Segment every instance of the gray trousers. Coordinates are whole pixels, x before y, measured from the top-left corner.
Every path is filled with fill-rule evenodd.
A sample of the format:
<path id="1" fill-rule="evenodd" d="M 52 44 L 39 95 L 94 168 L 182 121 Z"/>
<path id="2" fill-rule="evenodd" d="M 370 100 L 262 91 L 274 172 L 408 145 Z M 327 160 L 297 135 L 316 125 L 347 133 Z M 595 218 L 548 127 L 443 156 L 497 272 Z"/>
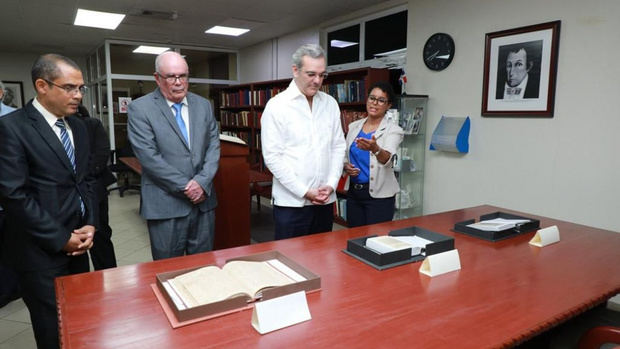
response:
<path id="1" fill-rule="evenodd" d="M 198 207 L 194 207 L 188 216 L 168 219 L 156 220 L 147 220 L 147 224 L 151 243 L 152 259 L 156 260 L 204 252 L 212 250 L 214 238 L 215 218 L 215 209 L 205 212 L 201 212 Z"/>

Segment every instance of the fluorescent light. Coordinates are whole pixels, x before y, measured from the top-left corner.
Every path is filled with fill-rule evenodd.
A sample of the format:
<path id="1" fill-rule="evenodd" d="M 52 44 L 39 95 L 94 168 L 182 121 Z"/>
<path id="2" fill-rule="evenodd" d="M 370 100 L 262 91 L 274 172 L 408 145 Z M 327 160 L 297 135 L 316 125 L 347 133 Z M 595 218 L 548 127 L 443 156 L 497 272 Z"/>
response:
<path id="1" fill-rule="evenodd" d="M 337 40 L 331 40 L 330 42 L 330 46 L 333 47 L 340 48 L 344 48 L 356 45 L 358 45 L 358 43 L 357 42 L 353 42 Z"/>
<path id="2" fill-rule="evenodd" d="M 215 26 L 205 31 L 205 33 L 212 34 L 216 34 L 234 36 L 239 36 L 249 31 L 249 29 L 238 28 L 221 26 Z"/>
<path id="3" fill-rule="evenodd" d="M 114 30 L 121 22 L 125 16 L 124 14 L 120 14 L 104 12 L 86 10 L 82 9 L 78 9 L 77 13 L 75 18 L 74 25 L 91 27 Z"/>
<path id="4" fill-rule="evenodd" d="M 142 45 L 133 50 L 134 53 L 139 53 L 154 54 L 158 55 L 171 49 L 167 47 L 162 47 L 148 46 Z"/>

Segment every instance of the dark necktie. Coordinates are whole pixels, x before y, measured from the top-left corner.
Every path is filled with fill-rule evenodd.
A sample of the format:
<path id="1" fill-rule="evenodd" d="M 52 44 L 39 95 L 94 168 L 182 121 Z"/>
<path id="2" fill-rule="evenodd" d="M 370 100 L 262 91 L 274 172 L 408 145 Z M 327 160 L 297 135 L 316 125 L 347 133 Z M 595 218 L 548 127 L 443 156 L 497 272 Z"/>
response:
<path id="1" fill-rule="evenodd" d="M 172 105 L 175 110 L 175 116 L 177 123 L 186 142 L 189 145 L 187 130 L 185 123 L 183 120 L 181 111 L 182 109 L 183 104 L 181 103 L 176 103 Z"/>
<path id="2" fill-rule="evenodd" d="M 74 150 L 63 120 L 62 119 L 58 119 L 55 124 L 60 130 L 61 141 L 73 168 L 74 174 L 76 171 L 76 167 Z M 80 209 L 83 216 L 85 212 L 84 204 L 80 195 Z"/>

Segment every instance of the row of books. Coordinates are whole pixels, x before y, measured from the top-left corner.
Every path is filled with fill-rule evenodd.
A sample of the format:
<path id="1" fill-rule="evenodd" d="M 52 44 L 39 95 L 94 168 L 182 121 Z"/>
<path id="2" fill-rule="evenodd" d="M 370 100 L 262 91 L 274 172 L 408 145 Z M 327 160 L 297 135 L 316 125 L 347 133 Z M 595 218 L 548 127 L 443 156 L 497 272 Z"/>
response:
<path id="1" fill-rule="evenodd" d="M 221 110 L 220 113 L 220 121 L 222 126 L 229 126 L 252 127 L 260 128 L 260 124 L 263 112 L 254 112 L 246 111 L 236 112 Z M 348 133 L 349 124 L 357 120 L 367 117 L 367 112 L 351 110 L 341 110 L 341 125 L 344 133 Z M 250 119 L 252 123 L 250 125 Z"/>
<path id="2" fill-rule="evenodd" d="M 234 111 L 220 110 L 220 121 L 222 126 L 230 126 L 251 127 L 260 128 L 260 123 L 262 116 L 262 111 L 256 111 L 252 112 L 248 111 L 232 112 Z"/>
<path id="3" fill-rule="evenodd" d="M 365 87 L 365 80 L 345 80 L 341 83 L 323 84 L 320 90 L 329 94 L 336 99 L 339 103 L 343 103 L 364 102 L 366 97 Z"/>
<path id="4" fill-rule="evenodd" d="M 221 95 L 220 105 L 223 107 L 255 106 L 264 106 L 268 100 L 286 88 L 284 87 L 269 87 L 271 88 L 257 89 L 253 90 L 249 89 L 244 89 L 232 92 L 222 92 Z"/>
<path id="5" fill-rule="evenodd" d="M 351 123 L 354 121 L 367 117 L 367 112 L 358 111 L 352 110 L 341 110 L 341 123 L 344 134 L 348 133 L 349 125 Z"/>
<path id="6" fill-rule="evenodd" d="M 249 121 L 250 117 L 250 112 L 248 111 L 235 112 L 222 110 L 220 112 L 220 119 L 221 125 L 226 126 L 235 126 L 250 127 Z"/>
<path id="7" fill-rule="evenodd" d="M 281 86 L 279 87 L 272 87 L 260 89 L 243 89 L 236 91 L 226 92 L 222 91 L 221 96 L 221 107 L 227 107 L 250 106 L 264 106 L 270 98 L 287 88 L 287 86 Z M 321 91 L 329 94 L 335 98 L 339 103 L 347 103 L 364 102 L 366 97 L 366 91 L 365 80 L 347 80 L 337 83 L 324 83 L 321 87 Z"/>

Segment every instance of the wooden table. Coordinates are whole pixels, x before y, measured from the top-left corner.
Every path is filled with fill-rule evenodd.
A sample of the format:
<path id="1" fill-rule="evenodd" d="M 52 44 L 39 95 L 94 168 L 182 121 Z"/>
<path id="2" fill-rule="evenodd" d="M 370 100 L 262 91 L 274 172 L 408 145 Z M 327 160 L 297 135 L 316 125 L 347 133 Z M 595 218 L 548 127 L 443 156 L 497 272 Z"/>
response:
<path id="1" fill-rule="evenodd" d="M 234 348 L 361 347 L 477 348 L 510 346 L 530 338 L 603 302 L 620 291 L 620 234 L 486 205 L 398 221 L 285 240 L 269 242 L 55 279 L 62 344 L 67 348 L 165 348 L 230 347 Z M 222 266 L 227 258 L 276 249 L 322 277 L 322 290 L 306 295 L 313 320 L 261 336 L 251 326 L 251 309 L 172 330 L 149 285 L 159 272 L 215 263 Z M 381 271 L 376 270 L 341 252 L 348 239 L 371 234 L 386 234 L 389 230 L 415 225 L 453 237 L 461 258 L 462 270 L 431 278 L 419 273 L 420 262 Z M 534 232 L 495 243 L 452 232 L 453 223 L 499 210 L 541 219 L 541 228 L 556 224 L 561 232 L 561 242 L 541 249 L 528 244 Z"/>

